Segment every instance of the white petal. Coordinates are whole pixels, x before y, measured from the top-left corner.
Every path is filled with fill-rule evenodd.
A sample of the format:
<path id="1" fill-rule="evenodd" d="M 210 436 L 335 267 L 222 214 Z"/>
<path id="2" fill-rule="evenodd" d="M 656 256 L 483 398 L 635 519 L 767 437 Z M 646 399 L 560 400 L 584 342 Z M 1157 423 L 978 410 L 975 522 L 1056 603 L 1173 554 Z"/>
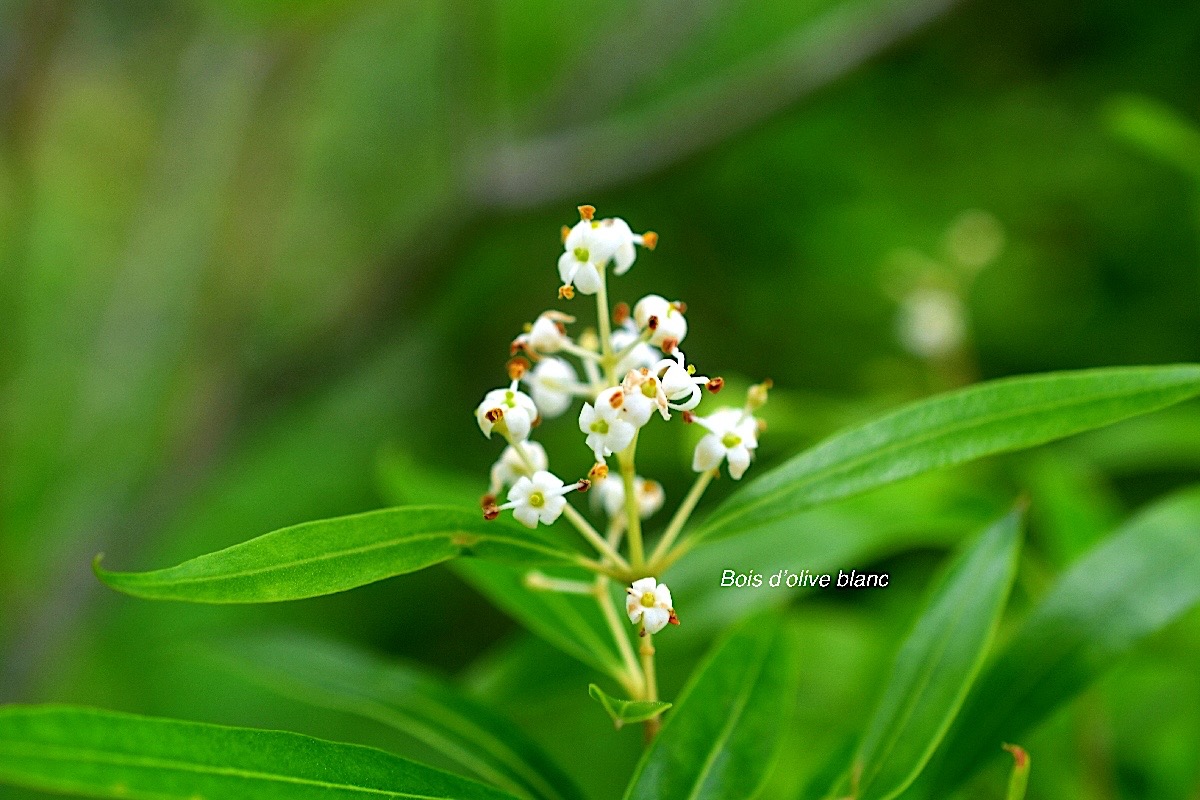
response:
<path id="1" fill-rule="evenodd" d="M 637 428 L 631 423 L 623 419 L 618 419 L 609 423 L 609 430 L 606 445 L 612 452 L 618 452 L 628 448 L 637 432 Z"/>
<path id="2" fill-rule="evenodd" d="M 580 293 L 587 295 L 592 295 L 597 293 L 601 286 L 601 279 L 596 267 L 590 263 L 580 265 L 574 276 L 574 284 Z"/>
<path id="3" fill-rule="evenodd" d="M 519 505 L 527 502 L 529 496 L 535 488 L 532 482 L 528 477 L 521 476 L 516 482 L 507 494 L 508 501 Z"/>
<path id="4" fill-rule="evenodd" d="M 612 451 L 606 446 L 605 437 L 597 433 L 590 433 L 585 440 L 586 445 L 593 451 L 597 463 L 604 462 L 607 456 L 611 455 Z"/>
<path id="5" fill-rule="evenodd" d="M 532 529 L 537 527 L 539 517 L 538 510 L 527 504 L 522 504 L 513 509 L 513 515 L 516 520 L 527 527 Z"/>
<path id="6" fill-rule="evenodd" d="M 705 472 L 719 466 L 725 455 L 725 449 L 716 435 L 710 434 L 702 438 L 695 448 L 692 469 L 697 472 Z"/>
<path id="7" fill-rule="evenodd" d="M 630 596 L 627 600 L 627 614 L 632 624 L 637 624 L 640 620 L 643 614 L 645 607 L 640 604 L 640 600 L 636 597 Z"/>
<path id="8" fill-rule="evenodd" d="M 553 524 L 561 515 L 566 504 L 566 499 L 562 495 L 558 496 L 547 497 L 544 505 L 540 511 L 539 517 L 542 524 L 549 525 Z"/>
<path id="9" fill-rule="evenodd" d="M 646 608 L 642 616 L 645 629 L 650 634 L 655 634 L 661 631 L 668 624 L 670 616 L 668 610 L 657 607 Z"/>
<path id="10" fill-rule="evenodd" d="M 744 444 L 740 444 L 728 450 L 727 454 L 729 474 L 735 479 L 740 479 L 750 464 L 751 461 L 750 452 Z"/>
<path id="11" fill-rule="evenodd" d="M 647 592 L 655 592 L 657 585 L 656 579 L 652 577 L 646 577 L 633 582 L 631 588 L 639 598 L 643 594 Z"/>
<path id="12" fill-rule="evenodd" d="M 636 257 L 636 251 L 632 241 L 619 245 L 614 255 L 614 273 L 619 276 L 624 274 L 630 269 L 634 262 Z"/>
<path id="13" fill-rule="evenodd" d="M 657 606 L 670 610 L 673 606 L 672 597 L 669 588 L 664 584 L 659 584 L 655 590 L 656 602 Z"/>
<path id="14" fill-rule="evenodd" d="M 580 263 L 571 250 L 563 253 L 558 262 L 558 269 L 561 282 L 567 284 L 571 283 Z"/>
<path id="15" fill-rule="evenodd" d="M 525 409 L 518 407 L 518 408 L 505 409 L 504 418 L 510 437 L 515 441 L 524 441 L 528 436 L 532 427 L 532 419 L 529 413 Z"/>

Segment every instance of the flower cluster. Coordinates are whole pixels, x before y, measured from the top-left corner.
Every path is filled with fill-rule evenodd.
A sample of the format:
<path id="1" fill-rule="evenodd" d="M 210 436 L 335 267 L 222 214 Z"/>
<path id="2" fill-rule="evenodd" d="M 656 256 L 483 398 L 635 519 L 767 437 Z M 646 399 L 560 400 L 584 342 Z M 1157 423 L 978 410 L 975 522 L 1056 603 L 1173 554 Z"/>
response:
<path id="1" fill-rule="evenodd" d="M 598 318 L 595 328 L 578 326 L 575 316 L 560 310 L 546 310 L 512 341 L 508 385 L 488 392 L 475 411 L 480 430 L 491 439 L 495 433 L 508 443 L 492 470 L 483 512 L 490 519 L 510 509 L 515 519 L 530 528 L 551 524 L 564 515 L 596 546 L 606 565 L 631 576 L 653 574 L 654 559 L 647 563 L 642 549 L 640 521 L 660 511 L 665 499 L 661 484 L 636 474 L 634 462 L 639 432 L 656 417 L 666 422 L 677 419 L 700 426 L 705 432 L 695 449 L 692 468 L 700 474 L 699 489 L 667 531 L 659 545 L 670 546 L 703 488 L 725 462 L 732 478 L 740 480 L 753 458 L 762 424 L 752 412 L 765 401 L 767 383 L 754 388 L 745 407 L 718 409 L 704 417 L 694 413 L 706 395 L 721 391 L 725 381 L 698 374 L 681 349 L 689 332 L 686 304 L 651 293 L 631 306 L 623 302 L 609 308 L 608 275 L 624 275 L 636 262 L 639 247 L 653 250 L 659 238 L 653 232 L 635 233 L 622 218 L 597 219 L 593 207 L 581 206 L 579 223 L 562 229 L 563 252 L 558 260 L 559 300 L 571 301 L 577 293 L 596 297 Z M 530 437 L 541 423 L 567 414 L 578 403 L 578 429 L 595 462 L 587 477 L 568 483 L 551 472 L 547 452 Z M 628 617 L 652 634 L 675 620 L 669 589 L 647 576 L 631 583 Z M 596 486 L 592 508 L 607 519 L 608 534 L 602 537 L 568 501 L 569 493 Z M 628 535 L 629 560 L 620 555 L 621 539 Z M 621 475 L 610 474 L 609 461 L 616 459 Z"/>

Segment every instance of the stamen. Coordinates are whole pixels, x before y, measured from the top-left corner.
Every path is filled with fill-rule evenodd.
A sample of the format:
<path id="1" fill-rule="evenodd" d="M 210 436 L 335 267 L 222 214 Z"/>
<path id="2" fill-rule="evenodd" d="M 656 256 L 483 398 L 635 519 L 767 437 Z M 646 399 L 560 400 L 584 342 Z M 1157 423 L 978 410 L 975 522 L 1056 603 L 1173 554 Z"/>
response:
<path id="1" fill-rule="evenodd" d="M 596 481 L 607 478 L 609 471 L 607 464 L 603 463 L 596 463 L 591 469 L 588 474 L 589 478 Z"/>
<path id="2" fill-rule="evenodd" d="M 614 324 L 621 325 L 630 317 L 630 306 L 624 301 L 617 303 L 613 310 L 612 317 Z"/>
<path id="3" fill-rule="evenodd" d="M 648 231 L 642 234 L 642 244 L 649 250 L 654 250 L 657 245 L 659 237 L 658 234 L 652 231 Z"/>
<path id="4" fill-rule="evenodd" d="M 668 623 L 674 625 L 680 625 L 680 621 L 677 616 L 673 607 L 669 611 L 669 616 Z"/>
<path id="5" fill-rule="evenodd" d="M 653 315 L 648 318 L 647 325 L 648 329 L 652 331 L 657 330 L 659 324 L 659 320 L 657 315 Z"/>
<path id="6" fill-rule="evenodd" d="M 585 493 L 589 491 L 592 485 L 590 480 L 585 478 L 578 481 L 575 488 L 582 493 Z"/>
<path id="7" fill-rule="evenodd" d="M 582 205 L 577 208 L 582 219 L 586 221 L 591 221 L 594 217 L 596 209 L 590 205 Z"/>
<path id="8" fill-rule="evenodd" d="M 565 284 L 558 289 L 558 298 L 561 299 L 569 300 L 573 299 L 575 292 L 574 287 L 570 284 Z"/>
<path id="9" fill-rule="evenodd" d="M 723 378 L 719 376 L 712 379 L 706 384 L 706 388 L 712 393 L 718 393 L 724 388 L 725 382 Z"/>
<path id="10" fill-rule="evenodd" d="M 495 506 L 496 502 L 496 495 L 489 493 L 482 496 L 480 503 L 481 503 L 481 508 L 485 511 L 490 507 Z"/>
<path id="11" fill-rule="evenodd" d="M 693 412 L 689 411 L 684 411 L 682 414 L 682 418 L 686 424 L 693 424 L 696 420 L 696 416 Z"/>
<path id="12" fill-rule="evenodd" d="M 614 392 L 609 399 L 609 403 L 614 409 L 618 409 L 622 407 L 624 403 L 624 394 L 621 392 Z"/>
<path id="13" fill-rule="evenodd" d="M 570 232 L 570 227 L 565 225 L 561 227 L 560 233 L 562 242 L 565 244 Z"/>
<path id="14" fill-rule="evenodd" d="M 510 359 L 507 363 L 507 371 L 511 380 L 519 380 L 527 373 L 531 365 L 528 359 L 519 356 Z"/>
<path id="15" fill-rule="evenodd" d="M 485 520 L 491 521 L 496 519 L 500 513 L 500 508 L 493 504 L 483 509 L 483 515 Z"/>
<path id="16" fill-rule="evenodd" d="M 681 314 L 686 314 L 687 306 L 685 302 L 681 301 L 677 301 L 673 303 L 670 306 Z"/>
<path id="17" fill-rule="evenodd" d="M 503 418 L 504 413 L 502 409 L 498 408 L 489 409 L 485 414 L 485 418 L 494 424 Z"/>
<path id="18" fill-rule="evenodd" d="M 663 340 L 661 347 L 662 351 L 669 354 L 676 351 L 679 343 L 677 338 L 668 338 Z M 689 374 L 693 374 L 690 371 Z M 692 368 L 693 372 L 694 368 Z"/>

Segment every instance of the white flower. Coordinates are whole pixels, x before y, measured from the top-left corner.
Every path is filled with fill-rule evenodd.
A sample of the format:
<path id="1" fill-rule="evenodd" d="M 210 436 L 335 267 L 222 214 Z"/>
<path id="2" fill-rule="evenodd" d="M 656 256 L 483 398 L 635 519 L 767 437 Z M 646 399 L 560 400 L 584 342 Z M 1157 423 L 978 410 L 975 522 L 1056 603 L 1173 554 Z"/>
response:
<path id="1" fill-rule="evenodd" d="M 687 411 L 696 407 L 702 399 L 702 387 L 709 383 L 707 376 L 693 376 L 694 368 L 685 366 L 686 360 L 681 350 L 675 350 L 672 358 L 661 359 L 652 371 L 659 377 L 660 389 L 668 402 L 670 408 L 683 411 Z"/>
<path id="2" fill-rule="evenodd" d="M 610 339 L 613 352 L 617 354 L 625 354 L 616 366 L 616 373 L 621 376 L 634 369 L 650 368 L 662 358 L 659 352 L 645 342 L 631 320 L 627 320 L 624 326 L 614 330 Z"/>
<path id="3" fill-rule="evenodd" d="M 538 417 L 537 407 L 529 396 L 517 389 L 517 381 L 513 381 L 509 389 L 495 389 L 487 393 L 475 412 L 480 429 L 489 439 L 494 429 L 498 430 L 512 441 L 523 441 L 528 438 L 534 422 Z"/>
<path id="4" fill-rule="evenodd" d="M 670 591 L 665 584 L 658 584 L 652 576 L 633 582 L 627 592 L 626 608 L 630 621 L 635 624 L 641 623 L 648 634 L 655 634 L 662 630 L 668 623 L 679 624 L 673 608 L 673 603 Z"/>
<path id="5" fill-rule="evenodd" d="M 684 312 L 685 306 L 679 302 L 671 302 L 658 295 L 649 295 L 640 299 L 634 308 L 633 317 L 639 329 L 650 332 L 650 343 L 661 348 L 666 343 L 672 343 L 668 350 L 678 346 L 686 336 L 688 328 Z"/>
<path id="6" fill-rule="evenodd" d="M 944 357 L 959 349 L 963 344 L 966 333 L 965 310 L 959 297 L 953 293 L 942 289 L 922 288 L 914 291 L 903 300 L 897 322 L 899 338 L 904 347 L 918 357 L 928 359 Z"/>
<path id="7" fill-rule="evenodd" d="M 665 419 L 669 419 L 668 402 L 657 377 L 644 369 L 629 371 L 622 383 L 621 387 L 623 394 L 621 410 L 627 419 L 640 428 L 648 422 L 656 409 Z"/>
<path id="8" fill-rule="evenodd" d="M 740 479 L 750 464 L 753 452 L 757 447 L 757 420 L 742 409 L 724 408 L 706 417 L 696 417 L 693 421 L 709 432 L 696 445 L 692 469 L 698 473 L 718 468 L 723 460 L 727 460 L 730 475 L 735 479 Z"/>
<path id="9" fill-rule="evenodd" d="M 524 379 L 529 386 L 532 399 L 542 416 L 546 418 L 553 418 L 559 416 L 569 408 L 573 400 L 575 391 L 579 388 L 578 377 L 573 367 L 562 358 L 547 357 L 542 359 Z"/>
<path id="10" fill-rule="evenodd" d="M 622 516 L 625 511 L 625 496 L 624 481 L 618 477 L 610 476 L 596 485 L 593 497 L 593 503 L 603 508 L 606 514 L 611 518 Z M 659 482 L 636 476 L 634 482 L 638 516 L 643 519 L 648 518 L 661 509 L 665 501 L 665 494 L 662 486 Z"/>
<path id="11" fill-rule="evenodd" d="M 557 311 L 548 311 L 538 316 L 527 332 L 518 336 L 514 343 L 514 351 L 522 346 L 536 353 L 543 354 L 554 354 L 570 341 L 565 331 L 565 324 L 574 322 L 575 318 Z"/>
<path id="12" fill-rule="evenodd" d="M 586 402 L 580 412 L 579 422 L 580 430 L 586 434 L 586 444 L 593 450 L 597 462 L 602 462 L 612 453 L 624 450 L 632 441 L 637 429 L 634 425 L 620 414 L 620 401 L 616 407 L 611 402 L 614 396 L 613 392 L 621 392 L 620 387 L 614 387 L 600 394 L 594 407 Z"/>
<path id="13" fill-rule="evenodd" d="M 490 476 L 490 493 L 495 496 L 506 487 L 513 485 L 520 477 L 532 475 L 536 471 L 548 469 L 548 457 L 543 446 L 537 442 L 527 441 L 523 445 L 524 452 L 532 466 L 526 462 L 519 451 L 512 445 L 506 447 L 491 469 Z"/>
<path id="14" fill-rule="evenodd" d="M 635 234 L 624 220 L 619 218 L 600 220 L 597 230 L 608 239 L 614 247 L 613 254 L 614 274 L 623 275 L 630 269 L 636 258 L 636 245 L 641 245 L 653 250 L 657 243 L 657 234 L 650 232 L 643 234 Z"/>
<path id="15" fill-rule="evenodd" d="M 530 477 L 521 476 L 507 494 L 508 502 L 494 510 L 499 511 L 512 509 L 515 519 L 530 528 L 536 528 L 539 523 L 549 525 L 556 521 L 562 513 L 566 503 L 564 495 L 580 487 L 578 483 L 566 487 L 563 481 L 548 471 L 542 470 L 536 472 Z"/>
<path id="16" fill-rule="evenodd" d="M 581 221 L 567 231 L 564 241 L 565 250 L 558 263 L 560 278 L 566 286 L 574 285 L 583 294 L 595 294 L 601 286 L 602 272 L 610 261 L 614 264 L 614 274 L 621 275 L 628 271 L 636 257 L 636 244 L 653 249 L 657 242 L 657 235 L 652 232 L 636 235 L 624 220 L 617 218 L 594 220 L 595 208 L 586 205 L 579 207 Z"/>

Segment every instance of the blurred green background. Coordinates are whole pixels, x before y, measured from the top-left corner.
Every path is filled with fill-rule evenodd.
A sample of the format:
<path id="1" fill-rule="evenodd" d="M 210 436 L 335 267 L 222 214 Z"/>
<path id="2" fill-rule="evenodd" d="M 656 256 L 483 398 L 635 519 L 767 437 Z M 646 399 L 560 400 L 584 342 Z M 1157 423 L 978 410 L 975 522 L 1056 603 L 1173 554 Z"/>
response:
<path id="1" fill-rule="evenodd" d="M 381 506 L 406 498 L 405 470 L 475 480 L 481 493 L 498 448 L 481 438 L 470 413 L 484 391 L 501 382 L 509 340 L 555 300 L 558 230 L 584 201 L 662 238 L 612 290 L 631 302 L 651 290 L 689 303 L 688 357 L 736 385 L 770 375 L 778 387 L 759 459 L 766 465 L 873 411 L 966 381 L 1048 369 L 1200 360 L 1200 5 L 1184 3 L 903 0 L 602 0 L 578 5 L 544 0 L 230 1 L 215 3 L 0 2 L 0 701 L 65 701 L 373 742 L 434 761 L 415 743 L 341 715 L 312 711 L 213 670 L 201 644 L 228 634 L 285 627 L 310 630 L 430 664 L 493 696 L 601 798 L 619 793 L 639 748 L 635 732 L 614 733 L 583 692 L 587 670 L 524 635 L 448 570 L 437 569 L 325 599 L 255 609 L 153 605 L 103 591 L 88 569 L 98 551 L 114 569 L 161 566 L 295 522 Z M 869 710 L 876 681 L 945 548 L 1026 490 L 1034 497 L 1032 538 L 1014 605 L 1026 608 L 1058 570 L 1131 510 L 1200 474 L 1200 410 L 1187 406 L 1020 458 L 1002 459 L 847 504 L 846 514 L 908 519 L 906 530 L 844 565 L 891 570 L 894 587 L 872 596 L 824 596 L 793 604 L 792 622 L 803 635 L 805 684 L 771 796 L 789 799 Z M 1200 617 L 1191 613 L 1025 743 L 1035 756 L 1031 797 L 1200 798 Z M 914 355 L 897 332 L 912 290 L 934 284 L 959 299 L 965 334 L 946 353 Z M 662 433 L 640 463 L 676 500 L 687 487 L 687 444 Z M 714 631 L 703 627 L 660 645 L 665 691 L 675 691 Z M 589 461 L 569 420 L 546 428 L 547 448 Z M 999 797 L 1001 770 L 980 784 Z"/>

